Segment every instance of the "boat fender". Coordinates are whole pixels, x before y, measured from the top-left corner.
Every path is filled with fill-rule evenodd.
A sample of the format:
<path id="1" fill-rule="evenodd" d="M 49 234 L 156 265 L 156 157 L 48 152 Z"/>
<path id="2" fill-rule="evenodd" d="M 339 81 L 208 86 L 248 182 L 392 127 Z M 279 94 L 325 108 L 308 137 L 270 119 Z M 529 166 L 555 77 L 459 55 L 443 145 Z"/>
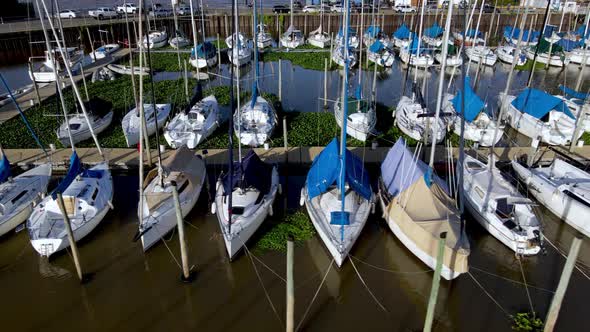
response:
<path id="1" fill-rule="evenodd" d="M 211 213 L 214 214 L 216 213 L 216 204 L 214 201 L 211 205 Z"/>
<path id="2" fill-rule="evenodd" d="M 300 206 L 304 206 L 305 200 L 303 196 L 304 195 L 300 195 L 300 200 L 299 202 Z"/>
<path id="3" fill-rule="evenodd" d="M 107 203 L 112 211 L 113 209 L 114 211 L 114 206 L 111 200 L 108 200 Z"/>
<path id="4" fill-rule="evenodd" d="M 376 209 L 375 205 L 375 202 L 372 202 L 371 205 L 371 214 L 375 214 L 375 207 Z"/>
<path id="5" fill-rule="evenodd" d="M 558 186 L 552 193 L 551 199 L 552 201 L 558 199 L 561 192 Z"/>
<path id="6" fill-rule="evenodd" d="M 278 191 L 279 195 L 282 195 L 282 186 L 279 182 L 278 187 Z"/>
<path id="7" fill-rule="evenodd" d="M 270 216 L 272 217 L 274 213 L 272 204 L 270 205 L 269 206 L 269 216 Z"/>

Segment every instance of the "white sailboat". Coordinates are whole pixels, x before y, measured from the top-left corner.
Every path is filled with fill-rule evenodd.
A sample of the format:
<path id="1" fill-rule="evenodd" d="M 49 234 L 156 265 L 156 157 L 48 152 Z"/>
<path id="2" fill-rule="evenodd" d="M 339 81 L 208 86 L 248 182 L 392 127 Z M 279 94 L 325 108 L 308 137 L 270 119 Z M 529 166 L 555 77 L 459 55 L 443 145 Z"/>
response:
<path id="1" fill-rule="evenodd" d="M 337 123 L 342 129 L 343 122 L 344 110 L 347 109 L 347 120 L 346 122 L 347 126 L 346 131 L 348 135 L 363 142 L 366 141 L 369 135 L 374 129 L 377 121 L 375 109 L 375 106 L 367 101 L 362 99 L 348 98 L 343 98 L 334 104 L 334 115 Z M 344 99 L 348 104 L 347 108 L 342 106 Z"/>
<path id="2" fill-rule="evenodd" d="M 311 220 L 315 228 L 327 249 L 333 257 L 337 266 L 341 266 L 358 238 L 364 226 L 373 207 L 374 198 L 370 184 L 368 174 L 364 169 L 362 160 L 352 154 L 346 147 L 346 141 L 348 125 L 348 67 L 345 63 L 345 70 L 343 86 L 341 121 L 341 139 L 340 144 L 335 137 L 314 160 L 312 166 L 307 175 L 306 183 L 301 192 L 300 205 L 305 204 Z M 346 30 L 344 34 L 344 50 L 349 50 L 348 28 L 350 24 L 350 0 L 346 0 L 345 7 L 344 26 Z"/>
<path id="3" fill-rule="evenodd" d="M 157 167 L 149 172 L 145 180 L 146 186 L 142 189 L 143 205 L 141 220 L 139 226 L 139 233 L 144 251 L 148 250 L 165 235 L 177 226 L 177 219 L 172 192 L 175 185 L 179 195 L 180 205 L 183 219 L 190 212 L 198 200 L 206 179 L 206 167 L 202 157 L 189 150 L 185 145 L 174 151 L 172 155 L 160 162 Z"/>
<path id="4" fill-rule="evenodd" d="M 515 61 L 515 57 L 516 47 L 509 45 L 499 46 L 496 50 L 496 54 L 499 60 L 506 63 L 511 64 Z M 516 65 L 520 66 L 524 66 L 527 60 L 526 56 L 522 53 L 520 53 L 516 59 Z"/>
<path id="5" fill-rule="evenodd" d="M 95 135 L 104 131 L 110 124 L 113 118 L 113 110 L 112 103 L 106 101 L 98 98 L 93 98 L 86 102 L 84 102 L 85 106 L 88 111 L 88 121 L 86 121 L 84 114 L 78 113 L 68 118 L 68 121 L 64 121 L 57 130 L 57 137 L 64 147 L 70 147 L 70 133 L 74 143 L 77 143 L 92 138 L 92 135 L 88 123 L 92 126 Z"/>
<path id="6" fill-rule="evenodd" d="M 120 44 L 116 44 L 112 43 L 114 44 L 106 44 L 101 46 L 95 50 L 90 55 L 91 59 L 94 61 L 98 60 L 103 59 L 120 49 Z"/>
<path id="7" fill-rule="evenodd" d="M 257 45 L 259 49 L 264 49 L 271 46 L 273 41 L 272 36 L 268 31 L 268 29 L 267 25 L 260 23 L 259 25 L 258 23 L 257 40 Z"/>
<path id="8" fill-rule="evenodd" d="M 144 36 L 142 40 L 143 46 L 147 48 L 154 49 L 163 47 L 167 44 L 168 40 L 168 35 L 166 31 L 164 30 L 161 31 L 157 30 L 153 30 L 148 32 L 147 36 Z"/>
<path id="9" fill-rule="evenodd" d="M 145 114 L 145 119 L 148 132 L 143 134 L 150 136 L 163 127 L 171 111 L 171 104 L 150 104 L 144 103 L 143 107 Z M 122 128 L 128 148 L 134 146 L 139 142 L 139 133 L 141 125 L 138 107 L 134 108 L 125 115 L 122 121 Z"/>
<path id="10" fill-rule="evenodd" d="M 393 65 L 395 58 L 395 54 L 386 47 L 380 40 L 376 40 L 373 44 L 371 44 L 367 51 L 367 56 L 369 60 L 379 66 L 384 67 L 390 67 Z"/>
<path id="11" fill-rule="evenodd" d="M 216 46 L 213 43 L 206 41 L 206 37 L 205 33 L 206 31 L 204 23 L 205 22 L 204 11 L 201 9 L 201 29 L 203 42 L 200 44 L 197 43 L 197 33 L 193 8 L 193 1 L 190 0 L 191 20 L 191 25 L 193 37 L 193 47 L 191 51 L 189 62 L 192 66 L 198 69 L 201 69 L 215 66 L 222 59 L 218 59 L 217 50 Z M 203 8 L 202 0 L 199 7 Z M 229 48 L 232 49 L 231 44 L 228 44 Z M 229 59 L 232 59 L 231 55 Z"/>
<path id="12" fill-rule="evenodd" d="M 227 115 L 219 109 L 215 96 L 211 95 L 201 99 L 201 93 L 196 93 L 191 102 L 184 111 L 179 113 L 167 124 L 164 132 L 164 136 L 168 144 L 173 148 L 178 148 L 182 146 L 186 146 L 192 150 L 208 137 L 221 125 L 228 119 Z"/>
<path id="13" fill-rule="evenodd" d="M 442 119 L 433 119 L 424 102 L 420 91 L 417 85 L 413 83 L 414 91 L 412 97 L 402 96 L 396 107 L 395 112 L 393 112 L 394 124 L 406 135 L 415 140 L 421 141 L 425 136 L 428 143 L 435 139 L 438 144 L 444 139 L 446 132 L 446 128 Z M 435 128 L 434 121 L 439 122 Z"/>
<path id="14" fill-rule="evenodd" d="M 493 66 L 497 62 L 498 56 L 488 47 L 484 45 L 476 45 L 478 46 L 473 46 L 466 48 L 465 52 L 469 60 L 475 63 L 480 63 L 487 66 Z"/>
<path id="15" fill-rule="evenodd" d="M 412 41 L 412 36 L 413 34 L 408 28 L 404 22 L 393 34 L 392 36 L 393 42 L 394 47 L 400 49 L 408 47 L 409 45 Z"/>
<path id="16" fill-rule="evenodd" d="M 580 169 L 561 159 L 556 159 L 548 166 L 541 166 L 533 168 L 528 168 L 512 160 L 512 166 L 521 181 L 527 184 L 528 190 L 537 200 L 558 217 L 587 237 L 590 237 L 590 220 L 588 216 L 590 212 L 590 174 Z"/>
<path id="17" fill-rule="evenodd" d="M 493 236 L 517 254 L 522 255 L 535 255 L 540 252 L 542 243 L 541 226 L 531 207 L 533 202 L 522 196 L 510 182 L 506 180 L 494 164 L 494 158 L 490 157 L 487 165 L 472 157 L 466 155 L 463 165 L 463 176 L 463 192 L 467 209 L 476 220 Z"/>

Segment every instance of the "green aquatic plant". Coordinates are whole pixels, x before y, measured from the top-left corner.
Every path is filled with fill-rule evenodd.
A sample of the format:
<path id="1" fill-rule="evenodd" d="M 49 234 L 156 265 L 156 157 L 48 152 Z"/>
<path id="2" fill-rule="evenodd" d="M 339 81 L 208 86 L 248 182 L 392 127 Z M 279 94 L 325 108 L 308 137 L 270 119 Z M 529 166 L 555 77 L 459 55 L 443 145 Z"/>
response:
<path id="1" fill-rule="evenodd" d="M 527 60 L 527 62 L 523 65 L 522 66 L 518 65 L 515 66 L 515 69 L 521 71 L 531 71 L 533 67 L 533 61 L 531 60 Z M 545 68 L 545 64 L 538 62 L 536 62 L 535 65 L 535 70 L 541 70 Z"/>
<path id="2" fill-rule="evenodd" d="M 511 316 L 512 320 L 513 320 L 512 325 L 512 330 L 520 332 L 526 332 L 530 331 L 533 332 L 538 332 L 543 331 L 543 327 L 544 323 L 540 318 L 536 317 L 534 313 L 526 312 L 520 312 L 515 315 Z"/>
<path id="3" fill-rule="evenodd" d="M 292 236 L 295 242 L 303 242 L 312 238 L 315 234 L 315 230 L 306 211 L 298 210 L 293 213 L 288 214 L 281 220 L 277 222 L 260 238 L 255 247 L 255 250 L 259 252 L 266 251 L 286 251 L 287 237 Z"/>
<path id="4" fill-rule="evenodd" d="M 266 62 L 284 60 L 290 61 L 294 65 L 296 65 L 306 69 L 323 71 L 325 66 L 325 59 L 328 59 L 328 70 L 334 70 L 338 68 L 337 64 L 333 62 L 330 67 L 330 53 L 326 51 L 308 52 L 291 51 L 287 52 L 272 51 L 264 54 L 261 60 Z"/>

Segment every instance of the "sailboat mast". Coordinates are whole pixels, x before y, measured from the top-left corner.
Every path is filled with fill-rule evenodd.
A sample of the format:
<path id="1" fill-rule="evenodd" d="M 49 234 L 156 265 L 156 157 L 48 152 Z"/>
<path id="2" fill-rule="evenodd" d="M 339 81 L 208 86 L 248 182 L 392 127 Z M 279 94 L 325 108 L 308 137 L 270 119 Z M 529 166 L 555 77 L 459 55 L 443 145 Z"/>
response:
<path id="1" fill-rule="evenodd" d="M 434 154 L 437 140 L 435 136 L 438 131 L 439 119 L 442 102 L 442 94 L 444 87 L 444 74 L 447 60 L 448 48 L 448 43 L 451 26 L 450 25 L 452 14 L 453 5 L 449 3 L 448 10 L 448 14 L 446 19 L 445 28 L 443 36 L 442 58 L 443 60 L 441 65 L 437 95 L 436 108 L 434 121 L 433 128 L 433 137 L 431 137 L 432 147 L 431 145 L 430 158 L 429 165 L 432 170 L 434 161 Z"/>
<path id="2" fill-rule="evenodd" d="M 549 10 L 550 12 L 551 1 L 548 1 L 547 4 L 546 11 L 545 9 L 544 25 L 540 35 L 539 38 L 537 45 L 533 47 L 535 47 L 535 51 L 533 59 L 533 63 L 529 76 L 527 83 L 527 87 L 530 87 L 532 82 L 536 65 L 537 57 L 538 55 L 539 45 L 544 37 L 545 31 L 547 26 L 549 22 Z M 551 58 L 551 54 L 548 54 L 548 60 L 549 62 Z M 530 37 L 530 34 L 532 31 L 528 33 Z M 551 35 L 550 38 L 551 40 Z"/>
<path id="3" fill-rule="evenodd" d="M 588 33 L 588 28 L 590 17 L 590 7 L 586 15 L 584 35 L 583 34 L 582 40 L 585 46 L 583 47 L 584 53 L 582 59 L 581 65 L 581 69 L 576 83 L 575 90 L 578 91 L 580 90 L 582 82 L 584 75 L 584 73 L 588 58 L 588 45 L 586 42 L 586 37 Z M 575 125 L 574 134 L 571 140 L 569 151 L 572 153 L 577 143 L 576 139 L 582 129 L 581 123 L 585 116 L 584 110 L 582 108 L 576 120 Z"/>
<path id="4" fill-rule="evenodd" d="M 191 15 L 191 23 L 193 42 L 193 51 L 195 55 L 195 60 L 197 63 L 197 67 L 198 65 L 197 42 L 197 33 L 196 28 L 194 15 L 193 0 L 189 0 L 190 9 Z M 218 59 L 219 62 L 222 59 Z"/>
<path id="5" fill-rule="evenodd" d="M 82 100 L 80 92 L 71 69 L 70 65 L 68 61 L 64 61 L 64 64 L 71 82 L 71 84 L 84 115 L 87 124 L 92 137 L 93 137 L 96 147 L 101 157 L 105 158 L 100 145 L 100 144 L 95 134 L 94 130 L 90 121 L 87 113 L 86 108 Z M 66 59 L 64 49 L 62 48 L 62 44 L 59 40 L 57 33 L 50 19 L 48 19 L 49 23 L 54 36 L 56 39 L 57 45 L 62 58 Z M 41 0 L 44 10 L 48 18 L 49 18 L 49 14 L 46 6 L 43 0 Z"/>
<path id="6" fill-rule="evenodd" d="M 424 13 L 425 1 L 427 0 L 423 0 L 421 3 L 421 11 L 419 25 L 418 39 L 417 46 L 417 52 L 415 56 L 415 60 L 416 62 L 415 66 L 414 79 L 414 83 L 418 82 L 417 81 L 418 71 L 418 61 L 420 54 L 420 50 L 423 26 Z M 409 49 L 410 54 L 409 55 L 409 62 L 411 62 L 411 58 L 412 56 L 411 51 L 413 50 Z M 412 42 L 411 41 L 410 44 L 410 48 L 412 44 Z"/>
<path id="7" fill-rule="evenodd" d="M 290 3 L 290 27 L 293 27 L 293 0 L 291 0 Z"/>
<path id="8" fill-rule="evenodd" d="M 342 129 L 340 153 L 340 165 L 341 163 L 340 182 L 341 208 L 342 215 L 345 211 L 345 198 L 346 192 L 345 188 L 346 170 L 346 135 L 348 107 L 348 99 L 347 95 L 349 67 L 349 31 L 350 9 L 350 0 L 345 0 L 344 42 L 344 48 L 343 52 L 345 56 L 344 75 L 342 102 Z M 344 240 L 344 224 L 341 224 L 341 244 Z"/>
<path id="9" fill-rule="evenodd" d="M 70 146 L 73 152 L 75 152 L 75 147 L 69 124 L 69 119 L 67 114 L 67 110 L 63 94 L 62 89 L 61 79 L 57 70 L 57 61 L 54 56 L 52 52 L 50 42 L 50 38 L 46 29 L 42 12 L 38 0 L 36 0 L 37 11 L 40 13 L 39 17 L 44 35 L 47 51 L 47 55 L 50 61 L 53 65 L 53 72 L 56 79 L 56 88 L 60 101 L 64 118 L 65 119 L 66 129 L 70 143 Z"/>
<path id="10" fill-rule="evenodd" d="M 233 121 L 234 119 L 233 115 L 234 105 L 234 91 L 233 86 L 234 72 L 235 66 L 230 62 L 230 110 L 228 136 L 229 163 L 228 168 L 229 184 L 233 186 L 233 177 L 234 173 L 233 168 L 233 143 L 234 125 Z M 232 199 L 233 187 L 232 187 L 230 192 L 226 193 L 228 197 L 227 196 L 228 206 L 228 234 L 232 235 L 231 234 L 232 214 Z M 234 12 L 237 0 L 233 0 L 232 3 L 232 15 L 236 13 Z M 235 22 L 236 21 L 232 20 L 233 30 L 235 29 Z M 236 46 L 235 39 L 231 42 L 234 47 Z M 220 61 L 222 59 L 217 59 Z"/>
<path id="11" fill-rule="evenodd" d="M 241 136 L 241 118 L 240 95 L 240 89 L 239 66 L 233 63 L 230 65 L 238 67 L 236 80 L 237 85 L 236 87 L 237 93 L 237 97 L 236 99 L 237 103 L 237 107 L 236 111 L 240 122 L 238 125 L 238 155 L 240 162 L 240 168 L 241 166 L 242 155 Z M 233 0 L 236 2 L 235 7 L 234 27 L 235 31 L 232 51 L 232 60 L 236 56 L 239 65 L 239 52 L 241 47 L 239 35 L 239 5 L 237 4 L 237 0 Z"/>
<path id="12" fill-rule="evenodd" d="M 202 0 L 199 1 L 200 5 L 201 21 L 201 31 L 203 43 L 205 42 L 206 38 L 205 27 L 204 22 L 205 20 L 204 15 L 203 4 Z"/>
<path id="13" fill-rule="evenodd" d="M 254 0 L 253 3 L 253 7 L 254 15 L 253 13 L 254 27 L 254 46 L 253 44 L 254 50 L 254 58 L 255 74 L 254 78 L 253 87 L 255 89 L 257 89 L 258 85 L 259 71 L 258 60 L 257 31 L 256 33 L 258 21 L 257 18 L 257 7 L 256 0 Z M 253 91 L 252 90 L 253 96 L 255 91 Z"/>
<path id="14" fill-rule="evenodd" d="M 144 113 L 143 92 L 143 58 L 142 54 L 143 48 L 143 41 L 138 41 L 139 53 L 139 102 L 135 105 L 139 110 L 140 123 L 139 134 L 139 186 L 139 192 L 138 215 L 140 227 L 143 219 L 143 214 L 144 208 L 143 204 L 144 200 L 143 192 L 144 182 L 144 173 L 143 150 L 142 146 L 144 143 L 144 137 L 143 126 L 145 119 Z M 142 36 L 143 30 L 142 18 L 143 10 L 143 0 L 139 0 L 139 15 L 138 13 L 139 36 Z M 150 148 L 148 144 L 145 149 L 149 151 Z M 129 57 L 133 57 L 132 52 Z M 132 71 L 132 77 L 135 75 Z M 129 41 L 129 42 L 131 46 L 131 41 Z"/>
<path id="15" fill-rule="evenodd" d="M 483 12 L 484 2 L 486 0 L 482 0 L 482 2 L 480 6 L 480 9 L 477 22 L 476 24 L 476 28 L 474 34 L 471 47 L 474 48 L 475 45 L 477 40 L 477 37 L 479 29 L 481 17 Z M 471 66 L 472 61 L 468 61 L 467 75 L 469 75 L 469 71 Z M 464 42 L 463 44 L 465 45 L 467 38 L 467 34 L 465 34 L 464 38 Z M 477 4 L 477 0 L 475 2 L 475 7 Z"/>
<path id="16" fill-rule="evenodd" d="M 134 100 L 136 108 L 138 107 L 138 98 L 136 88 L 133 61 L 132 41 L 131 37 L 129 23 L 127 10 L 124 11 L 125 17 L 126 29 L 128 41 L 129 55 L 130 63 L 130 67 L 132 75 L 130 75 L 131 77 L 132 88 L 133 92 Z"/>

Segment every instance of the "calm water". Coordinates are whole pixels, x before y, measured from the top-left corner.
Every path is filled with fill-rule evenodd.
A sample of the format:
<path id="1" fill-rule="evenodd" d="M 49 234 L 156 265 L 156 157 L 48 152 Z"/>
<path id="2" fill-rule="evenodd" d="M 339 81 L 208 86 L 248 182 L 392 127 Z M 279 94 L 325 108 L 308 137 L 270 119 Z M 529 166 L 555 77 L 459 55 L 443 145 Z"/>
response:
<path id="1" fill-rule="evenodd" d="M 115 192 L 114 202 L 115 208 L 79 247 L 84 270 L 93 277 L 85 286 L 78 283 L 72 261 L 66 253 L 48 261 L 39 258 L 30 245 L 25 231 L 0 238 L 0 283 L 4 292 L 0 306 L 5 331 L 178 331 L 185 330 L 228 331 L 279 331 L 284 329 L 269 304 L 248 257 L 242 254 L 233 262 L 228 262 L 216 218 L 208 212 L 207 194 L 202 194 L 199 203 L 186 219 L 191 224 L 186 227 L 190 261 L 198 271 L 197 279 L 189 285 L 179 282 L 180 271 L 163 242 L 143 255 L 140 243 L 131 242 L 136 232 L 137 177 L 132 174 L 114 178 Z M 346 262 L 342 269 L 331 270 L 302 327 L 309 331 L 418 331 L 422 328 L 432 275 L 390 232 L 377 210 L 370 219 L 352 251 L 356 265 L 367 284 L 387 311 L 382 311 L 375 303 L 358 278 L 350 262 Z M 529 308 L 524 286 L 485 273 L 480 270 L 518 281 L 522 280 L 519 265 L 513 254 L 473 221 L 467 219 L 467 229 L 472 249 L 470 259 L 471 273 L 510 314 Z M 435 323 L 435 331 L 508 331 L 511 325 L 505 315 L 478 287 L 467 274 L 452 282 L 442 281 Z M 316 237 L 295 248 L 296 325 L 301 320 L 331 260 L 320 239 Z M 548 308 L 553 290 L 557 284 L 564 261 L 551 247 L 547 255 L 524 259 L 523 264 L 529 288 L 535 310 L 543 315 Z M 558 331 L 580 330 L 585 322 L 590 282 L 574 271 L 559 318 Z M 281 178 L 286 195 L 277 197 L 274 210 L 280 215 L 286 207 L 297 208 L 305 170 L 290 175 L 284 174 Z M 285 310 L 285 283 L 256 261 L 265 288 L 283 320 Z M 541 210 L 546 236 L 563 250 L 568 250 L 573 234 L 573 229 Z M 258 253 L 259 258 L 281 276 L 285 275 L 285 254 L 277 252 Z M 590 243 L 585 238 L 580 255 L 580 264 L 590 265 Z M 174 232 L 165 244 L 179 257 L 177 236 Z M 266 220 L 257 237 L 268 230 L 268 226 L 281 218 Z M 384 270 L 379 270 L 357 260 L 367 263 Z"/>

